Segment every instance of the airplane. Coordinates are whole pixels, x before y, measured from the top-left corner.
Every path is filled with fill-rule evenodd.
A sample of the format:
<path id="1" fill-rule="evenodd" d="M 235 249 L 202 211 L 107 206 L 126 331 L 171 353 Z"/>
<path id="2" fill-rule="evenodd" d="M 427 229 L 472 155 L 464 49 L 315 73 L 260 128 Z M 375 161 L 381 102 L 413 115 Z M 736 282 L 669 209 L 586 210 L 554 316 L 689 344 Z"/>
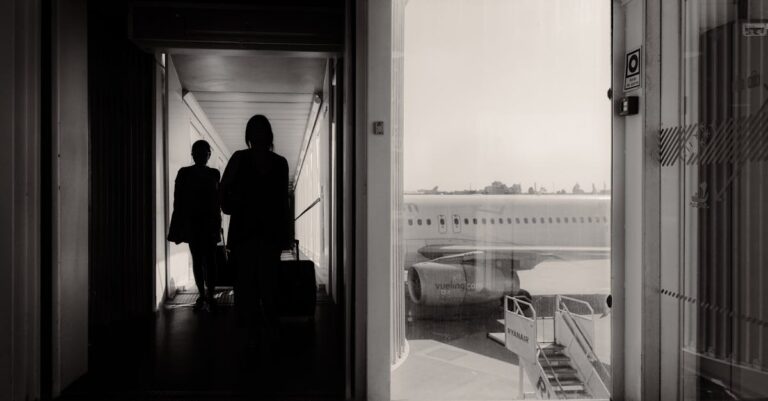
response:
<path id="1" fill-rule="evenodd" d="M 577 260 L 608 259 L 610 254 L 610 196 L 598 195 L 405 195 L 403 209 L 404 262 L 408 297 L 412 305 L 428 307 L 461 306 L 493 303 L 508 295 L 516 295 L 521 289 L 519 271 L 532 269 L 545 260 Z"/>

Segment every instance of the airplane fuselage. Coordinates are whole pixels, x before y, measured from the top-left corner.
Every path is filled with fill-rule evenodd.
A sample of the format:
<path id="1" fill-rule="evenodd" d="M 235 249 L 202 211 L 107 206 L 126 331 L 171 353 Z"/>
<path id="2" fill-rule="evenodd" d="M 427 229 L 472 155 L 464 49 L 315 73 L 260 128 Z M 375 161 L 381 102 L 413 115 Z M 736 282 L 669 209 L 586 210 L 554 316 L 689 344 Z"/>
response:
<path id="1" fill-rule="evenodd" d="M 519 290 L 520 284 L 517 271 L 533 268 L 544 260 L 552 257 L 582 259 L 606 258 L 610 242 L 610 197 L 597 195 L 406 195 L 403 206 L 403 229 L 404 261 L 410 298 L 416 304 L 439 306 L 475 304 L 489 302 Z"/>
<path id="2" fill-rule="evenodd" d="M 415 262 L 427 260 L 417 251 L 428 245 L 465 243 L 480 244 L 506 244 L 562 247 L 569 246 L 610 246 L 610 197 L 603 195 L 406 195 L 404 203 L 403 233 L 406 249 L 406 268 Z"/>

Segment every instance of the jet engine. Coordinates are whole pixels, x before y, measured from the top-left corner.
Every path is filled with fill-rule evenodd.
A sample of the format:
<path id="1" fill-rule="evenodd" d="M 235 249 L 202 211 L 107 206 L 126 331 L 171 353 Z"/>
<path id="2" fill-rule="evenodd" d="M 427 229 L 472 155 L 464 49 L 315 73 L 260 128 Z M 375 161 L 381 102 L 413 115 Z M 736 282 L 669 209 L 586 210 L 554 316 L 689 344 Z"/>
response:
<path id="1" fill-rule="evenodd" d="M 516 293 L 519 289 L 519 276 L 514 272 L 512 260 L 497 259 L 486 257 L 481 253 L 471 253 L 469 254 L 439 258 L 428 262 L 417 263 L 411 266 L 408 271 L 408 290 L 410 298 L 414 303 L 427 306 L 452 306 L 487 303 L 500 300 L 504 295 Z"/>

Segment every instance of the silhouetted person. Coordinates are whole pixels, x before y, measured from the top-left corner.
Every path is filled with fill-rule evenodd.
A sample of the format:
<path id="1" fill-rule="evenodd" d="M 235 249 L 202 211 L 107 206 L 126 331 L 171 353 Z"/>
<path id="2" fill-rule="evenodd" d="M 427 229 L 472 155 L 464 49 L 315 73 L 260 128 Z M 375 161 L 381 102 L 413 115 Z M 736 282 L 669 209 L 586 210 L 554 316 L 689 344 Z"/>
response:
<path id="1" fill-rule="evenodd" d="M 268 119 L 262 115 L 255 115 L 247 122 L 245 138 L 248 149 L 235 152 L 230 159 L 223 174 L 220 190 L 222 210 L 231 216 L 229 228 L 228 243 L 236 270 L 235 293 L 235 307 L 240 325 L 254 330 L 260 320 L 265 323 L 264 331 L 272 334 L 277 327 L 277 315 L 275 296 L 278 289 L 277 270 L 282 250 L 288 239 L 288 164 L 285 158 L 273 152 L 273 133 Z M 251 332 L 248 339 L 253 343 L 255 333 Z"/>
<path id="2" fill-rule="evenodd" d="M 215 307 L 214 298 L 215 286 L 214 279 L 216 266 L 215 261 L 216 246 L 220 239 L 221 219 L 218 190 L 220 177 L 219 170 L 206 166 L 211 154 L 211 148 L 207 141 L 199 140 L 192 145 L 192 155 L 195 165 L 181 168 L 177 174 L 174 193 L 174 210 L 168 239 L 175 242 L 187 242 L 192 256 L 194 278 L 200 294 L 194 307 L 197 311 L 206 304 Z"/>

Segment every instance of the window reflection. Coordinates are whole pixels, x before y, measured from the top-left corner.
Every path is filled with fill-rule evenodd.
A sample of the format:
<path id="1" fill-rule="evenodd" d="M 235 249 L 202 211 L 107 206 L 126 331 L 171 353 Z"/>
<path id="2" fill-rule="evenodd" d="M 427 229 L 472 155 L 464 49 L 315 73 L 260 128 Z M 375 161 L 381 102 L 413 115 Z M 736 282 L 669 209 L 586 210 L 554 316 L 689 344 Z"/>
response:
<path id="1" fill-rule="evenodd" d="M 743 1 L 713 0 L 704 2 L 684 2 L 681 23 L 683 27 L 680 58 L 683 65 L 678 80 L 670 79 L 668 85 L 674 87 L 661 102 L 679 98 L 687 99 L 683 119 L 663 127 L 659 135 L 662 140 L 674 139 L 673 130 L 687 130 L 691 137 L 663 146 L 662 153 L 680 151 L 676 157 L 665 157 L 662 163 L 662 207 L 668 206 L 661 235 L 671 239 L 662 243 L 662 271 L 676 279 L 665 281 L 661 290 L 662 322 L 667 322 L 671 340 L 661 344 L 660 359 L 665 370 L 662 382 L 682 399 L 767 399 L 768 393 L 768 292 L 764 227 L 768 227 L 768 179 L 768 157 L 753 149 L 768 147 L 768 131 L 762 121 L 768 120 L 768 80 L 768 36 L 761 33 L 768 15 L 768 4 L 764 1 Z"/>
<path id="2" fill-rule="evenodd" d="M 402 98 L 396 98 L 395 112 L 402 107 L 401 144 L 394 137 L 395 157 L 404 159 L 392 173 L 402 172 L 404 206 L 392 214 L 430 226 L 433 217 L 438 224 L 431 229 L 404 226 L 392 236 L 404 256 L 405 298 L 394 300 L 392 337 L 397 340 L 402 322 L 408 347 L 395 343 L 395 349 L 408 351 L 393 356 L 392 399 L 501 400 L 524 398 L 607 398 L 610 381 L 610 310 L 605 303 L 610 287 L 610 225 L 589 224 L 584 226 L 559 224 L 564 215 L 595 216 L 610 215 L 610 189 L 587 193 L 577 184 L 610 182 L 611 103 L 603 93 L 611 85 L 610 54 L 610 2 L 587 0 L 395 0 L 394 26 L 403 28 L 402 45 L 398 30 L 393 37 L 394 81 L 402 80 Z M 563 337 L 568 332 L 590 346 L 580 349 Z M 568 60 L 568 75 L 560 67 L 564 59 Z M 454 222 L 449 228 L 443 216 Z M 577 366 L 576 360 L 589 362 Z"/>

